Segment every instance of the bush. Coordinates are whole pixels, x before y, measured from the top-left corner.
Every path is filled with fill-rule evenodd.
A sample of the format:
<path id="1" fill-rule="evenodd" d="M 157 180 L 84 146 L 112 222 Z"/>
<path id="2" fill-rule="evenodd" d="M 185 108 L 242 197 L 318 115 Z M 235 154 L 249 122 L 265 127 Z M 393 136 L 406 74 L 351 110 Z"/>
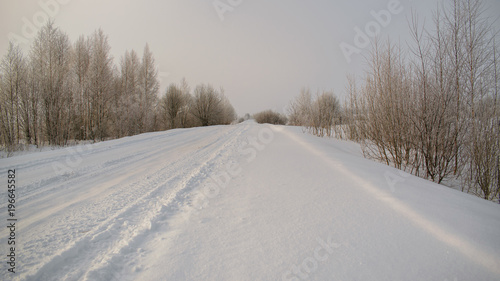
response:
<path id="1" fill-rule="evenodd" d="M 261 124 L 266 123 L 278 125 L 285 125 L 287 122 L 287 118 L 283 115 L 279 113 L 275 112 L 271 110 L 267 110 L 258 113 L 253 116 L 256 122 Z"/>

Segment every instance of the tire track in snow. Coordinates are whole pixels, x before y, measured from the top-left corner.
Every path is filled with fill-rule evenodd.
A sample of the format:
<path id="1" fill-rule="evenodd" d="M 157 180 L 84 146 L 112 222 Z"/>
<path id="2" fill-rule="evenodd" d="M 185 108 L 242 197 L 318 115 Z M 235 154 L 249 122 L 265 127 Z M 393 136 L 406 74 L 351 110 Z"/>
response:
<path id="1" fill-rule="evenodd" d="M 50 168 L 49 176 L 33 183 L 25 184 L 21 184 L 18 193 L 18 204 L 24 206 L 20 211 L 20 216 L 26 218 L 20 228 L 31 227 L 31 223 L 35 222 L 40 218 L 53 214 L 68 206 L 76 200 L 71 199 L 61 203 L 56 209 L 53 205 L 53 198 L 61 198 L 61 195 L 67 194 L 71 191 L 80 188 L 79 183 L 87 179 L 110 174 L 115 174 L 121 170 L 123 166 L 142 161 L 162 152 L 171 150 L 173 146 L 188 145 L 181 140 L 177 140 L 172 144 L 165 145 L 157 142 L 154 147 L 140 148 L 141 150 L 132 152 L 110 159 L 97 165 L 90 163 L 86 166 L 78 167 L 70 176 L 66 175 L 58 175 Z M 170 137 L 183 133 L 182 131 L 173 133 L 167 132 L 162 136 L 154 136 L 147 139 L 140 135 L 142 141 L 146 141 L 158 139 L 164 139 L 168 141 Z M 98 157 L 100 153 L 110 149 L 105 143 L 97 143 L 105 148 L 96 149 L 92 149 L 91 153 L 85 153 L 90 157 Z M 64 155 L 59 155 L 60 149 L 57 157 L 49 157 L 49 161 L 34 162 L 40 167 L 45 168 L 46 164 L 56 162 L 56 158 L 60 162 Z M 120 148 L 138 141 L 128 141 L 117 145 L 111 145 L 111 150 Z M 31 207 L 36 207 L 36 214 L 22 214 L 23 210 L 34 209 Z M 23 176 L 30 171 L 23 170 L 24 165 L 15 166 Z M 76 201 L 81 201 L 83 197 L 89 196 L 81 191 Z M 0 211 L 6 211 L 7 206 L 1 205 Z M 2 192 L 2 196 L 7 195 Z"/>
<path id="2" fill-rule="evenodd" d="M 196 178 L 197 174 L 212 159 L 220 156 L 221 151 L 225 149 L 227 144 L 236 140 L 237 136 L 247 129 L 242 126 L 212 128 L 204 136 L 208 138 L 186 144 L 187 153 L 183 155 L 174 163 L 167 163 L 130 184 L 119 188 L 115 188 L 106 196 L 100 198 L 99 194 L 82 199 L 71 204 L 57 213 L 66 213 L 65 217 L 59 216 L 59 228 L 51 230 L 62 235 L 50 241 L 44 240 L 46 236 L 39 239 L 32 239 L 32 247 L 26 248 L 22 252 L 39 251 L 48 243 L 72 244 L 68 247 L 49 257 L 34 256 L 40 263 L 35 262 L 23 266 L 36 269 L 19 275 L 20 279 L 39 280 L 96 280 L 98 269 L 104 265 L 135 240 L 148 233 L 155 221 L 166 210 L 172 210 L 171 205 L 179 202 L 179 194 L 188 193 L 190 188 L 193 188 L 191 180 Z M 90 223 L 97 212 L 107 219 L 98 222 Z M 176 147 L 169 146 L 166 150 L 171 151 L 184 146 L 181 144 Z M 94 230 L 82 229 L 81 225 L 86 226 L 91 225 Z M 74 268 L 66 268 L 60 264 L 70 264 Z M 74 234 L 69 235 L 73 227 Z M 204 148 L 198 149 L 201 143 Z M 136 198 L 131 203 L 130 198 Z M 91 213 L 90 218 L 84 218 Z M 101 280 L 108 280 L 103 276 Z M 155 151 L 150 156 L 159 152 Z"/>
<path id="3" fill-rule="evenodd" d="M 112 159 L 108 159 L 104 162 L 97 165 L 93 165 L 89 162 L 85 167 L 82 162 L 71 174 L 57 175 L 51 166 L 52 163 L 64 161 L 62 156 L 52 157 L 33 162 L 29 162 L 29 167 L 38 167 L 46 165 L 50 167 L 48 176 L 28 184 L 24 184 L 19 194 L 20 198 L 19 203 L 22 204 L 26 203 L 28 209 L 30 204 L 37 205 L 38 209 L 42 207 L 40 202 L 45 200 L 48 194 L 51 197 L 58 197 L 54 192 L 62 192 L 67 193 L 69 189 L 77 187 L 77 183 L 84 179 L 98 175 L 113 173 L 127 163 L 137 162 L 151 157 L 160 152 L 170 149 L 171 146 L 163 147 L 162 151 L 157 150 L 160 144 L 157 143 L 154 147 L 141 148 L 141 151 L 134 151 L 124 155 L 118 155 L 118 157 Z M 104 143 L 98 143 L 89 151 L 79 154 L 80 157 L 94 157 L 104 152 L 110 152 L 110 150 L 116 150 L 135 142 L 133 141 L 126 142 L 109 146 Z M 29 173 L 32 169 L 27 169 L 25 164 L 15 166 L 23 173 Z M 164 136 L 151 137 L 150 140 L 161 139 L 167 139 L 173 135 L 180 134 L 167 134 Z M 48 189 L 47 185 L 52 185 Z M 70 155 L 65 158 L 73 157 Z M 34 198 L 39 200 L 32 200 Z"/>
<path id="4" fill-rule="evenodd" d="M 177 211 L 182 211 L 181 206 L 186 204 L 187 197 L 198 185 L 200 181 L 200 175 L 206 167 L 210 165 L 213 161 L 217 161 L 220 157 L 224 157 L 223 153 L 227 151 L 227 147 L 234 143 L 241 134 L 248 129 L 248 127 L 239 128 L 236 133 L 231 131 L 219 138 L 224 141 L 222 144 L 218 141 L 203 146 L 200 151 L 209 151 L 200 155 L 196 155 L 191 159 L 185 160 L 189 163 L 193 162 L 199 157 L 206 160 L 204 162 L 191 168 L 187 174 L 181 176 L 179 175 L 170 181 L 176 186 L 175 191 L 163 194 L 155 206 L 155 211 L 149 213 L 152 215 L 147 221 L 143 221 L 146 225 L 143 232 L 128 239 L 126 243 L 122 243 L 122 247 L 112 248 L 110 252 L 104 254 L 105 258 L 104 262 L 98 262 L 94 261 L 92 268 L 86 272 L 83 280 L 123 280 L 125 277 L 118 275 L 123 268 L 125 259 L 124 256 L 130 255 L 134 256 L 135 252 L 142 241 L 156 229 L 159 224 L 165 223 L 168 218 L 176 215 Z M 216 147 L 216 151 L 207 150 L 213 146 Z M 127 214 L 123 217 L 130 218 L 131 214 Z M 189 219 L 189 215 L 182 217 Z M 226 135 L 231 135 L 230 139 Z"/>

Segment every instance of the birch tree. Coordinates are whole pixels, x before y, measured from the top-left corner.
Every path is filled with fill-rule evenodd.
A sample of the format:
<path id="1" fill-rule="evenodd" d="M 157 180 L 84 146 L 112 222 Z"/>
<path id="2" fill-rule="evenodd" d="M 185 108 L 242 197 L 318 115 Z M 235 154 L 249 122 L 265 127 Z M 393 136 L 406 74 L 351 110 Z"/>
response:
<path id="1" fill-rule="evenodd" d="M 91 40 L 81 35 L 74 45 L 74 77 L 75 81 L 74 86 L 75 117 L 74 124 L 76 136 L 77 138 L 85 140 L 92 138 L 91 111 L 90 84 L 90 77 L 91 47 Z"/>
<path id="2" fill-rule="evenodd" d="M 153 55 L 147 43 L 144 49 L 141 65 L 139 72 L 139 118 L 138 123 L 140 124 L 139 133 L 152 130 L 153 126 L 153 120 L 155 107 L 158 102 L 158 98 L 157 94 L 159 89 L 158 72 Z"/>
<path id="3" fill-rule="evenodd" d="M 165 94 L 162 98 L 161 101 L 162 115 L 167 129 L 173 129 L 177 128 L 181 126 L 181 118 L 182 110 L 185 109 L 188 99 L 183 92 L 181 88 L 174 84 L 171 84 L 167 89 Z"/>
<path id="4" fill-rule="evenodd" d="M 198 121 L 201 126 L 215 125 L 219 123 L 220 118 L 223 113 L 223 99 L 221 94 L 210 85 L 200 84 L 195 88 L 194 93 L 194 97 L 192 105 L 191 111 L 193 115 Z"/>
<path id="5" fill-rule="evenodd" d="M 91 40 L 91 48 L 89 70 L 89 88 L 90 118 L 91 138 L 95 140 L 104 140 L 104 138 L 108 136 L 108 121 L 110 117 L 110 112 L 109 107 L 112 99 L 113 79 L 114 79 L 113 72 L 112 58 L 110 54 L 110 48 L 107 37 L 101 29 L 95 31 Z"/>
<path id="6" fill-rule="evenodd" d="M 139 125 L 137 121 L 139 118 L 139 78 L 140 62 L 135 50 L 126 51 L 121 60 L 120 86 L 116 93 L 115 100 L 117 111 L 116 115 L 121 119 L 118 125 L 117 123 L 118 130 L 117 135 L 118 137 L 136 134 L 139 130 Z"/>
<path id="7" fill-rule="evenodd" d="M 22 137 L 23 130 L 29 137 L 30 133 L 28 120 L 26 113 L 25 107 L 27 87 L 27 73 L 25 61 L 20 48 L 10 42 L 7 54 L 5 55 L 0 64 L 0 123 L 1 121 L 0 131 L 2 135 L 2 142 L 9 148 L 19 143 Z"/>
<path id="8" fill-rule="evenodd" d="M 40 94 L 42 112 L 44 121 L 43 124 L 46 138 L 49 144 L 62 145 L 66 143 L 69 138 L 70 119 L 70 115 L 72 100 L 71 90 L 70 67 L 72 52 L 70 43 L 67 35 L 54 26 L 52 22 L 48 22 L 45 26 L 40 29 L 34 41 L 31 54 L 34 65 L 34 76 L 36 87 Z"/>

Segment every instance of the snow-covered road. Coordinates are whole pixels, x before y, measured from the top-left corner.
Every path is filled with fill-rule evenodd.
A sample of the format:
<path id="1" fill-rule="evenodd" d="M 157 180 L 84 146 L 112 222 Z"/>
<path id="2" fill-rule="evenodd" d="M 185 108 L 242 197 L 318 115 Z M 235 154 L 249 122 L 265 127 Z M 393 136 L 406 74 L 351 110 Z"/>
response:
<path id="1" fill-rule="evenodd" d="M 431 183 L 363 158 L 356 144 L 303 134 L 300 128 L 265 125 L 245 122 L 237 125 L 174 130 L 147 134 L 94 144 L 9 158 L 0 160 L 0 171 L 4 184 L 0 197 L 1 220 L 7 226 L 7 170 L 16 169 L 16 274 L 8 273 L 9 229 L 3 226 L 0 233 L 0 250 L 3 257 L 0 280 L 444 280 L 500 280 L 500 205 Z"/>

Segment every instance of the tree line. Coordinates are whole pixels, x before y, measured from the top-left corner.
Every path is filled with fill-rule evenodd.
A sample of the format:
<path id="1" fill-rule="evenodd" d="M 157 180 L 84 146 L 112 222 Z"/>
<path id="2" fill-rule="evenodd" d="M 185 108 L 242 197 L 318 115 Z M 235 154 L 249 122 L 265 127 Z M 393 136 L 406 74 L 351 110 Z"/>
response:
<path id="1" fill-rule="evenodd" d="M 414 12 L 409 22 L 413 41 L 406 45 L 374 40 L 367 67 L 361 81 L 349 75 L 346 98 L 342 107 L 332 93 L 319 93 L 313 97 L 307 88 L 289 104 L 289 124 L 304 126 L 312 133 L 321 136 L 332 136 L 349 139 L 360 143 L 365 156 L 371 158 L 432 181 L 461 187 L 462 191 L 474 194 L 488 200 L 498 198 L 500 194 L 500 114 L 498 45 L 496 41 L 498 34 L 490 20 L 485 15 L 485 5 L 479 0 L 450 0 L 433 13 L 433 28 L 427 29 Z"/>
<path id="2" fill-rule="evenodd" d="M 91 140 L 95 141 L 132 135 L 153 131 L 184 127 L 203 126 L 231 123 L 236 117 L 234 109 L 226 97 L 222 88 L 217 90 L 208 84 L 198 84 L 191 95 L 189 84 L 183 79 L 179 85 L 173 84 L 169 86 L 163 96 L 159 96 L 158 72 L 153 55 L 146 44 L 141 58 L 134 50 L 128 51 L 122 56 L 118 68 L 114 63 L 107 37 L 101 29 L 97 30 L 90 36 L 80 36 L 76 42 L 71 43 L 67 35 L 55 26 L 53 22 L 49 22 L 40 29 L 31 46 L 28 55 L 24 55 L 20 47 L 10 43 L 7 53 L 0 62 L 0 146 L 8 151 L 21 148 L 25 145 L 65 145 L 72 140 Z"/>

